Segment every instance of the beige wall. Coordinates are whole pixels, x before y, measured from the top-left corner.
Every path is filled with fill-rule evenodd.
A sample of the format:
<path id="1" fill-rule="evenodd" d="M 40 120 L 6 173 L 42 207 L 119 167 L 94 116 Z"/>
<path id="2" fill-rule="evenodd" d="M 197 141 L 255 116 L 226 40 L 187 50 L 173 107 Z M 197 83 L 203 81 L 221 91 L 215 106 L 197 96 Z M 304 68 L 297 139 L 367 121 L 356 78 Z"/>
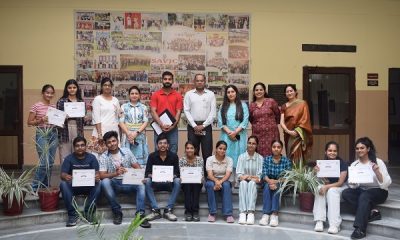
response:
<path id="1" fill-rule="evenodd" d="M 242 12 L 251 14 L 251 75 L 253 83 L 257 81 L 268 83 L 295 83 L 302 88 L 302 66 L 340 66 L 356 68 L 357 109 L 356 118 L 356 136 L 368 135 L 376 141 L 381 158 L 387 158 L 387 83 L 389 67 L 400 67 L 398 60 L 400 32 L 400 1 L 386 0 L 341 0 L 331 1 L 309 0 L 288 0 L 284 1 L 266 0 L 245 1 L 241 0 L 211 0 L 195 1 L 173 0 L 149 0 L 145 1 L 133 0 L 128 1 L 120 0 L 109 1 L 105 0 L 35 0 L 2 0 L 0 4 L 0 65 L 24 65 L 24 122 L 26 122 L 29 107 L 38 96 L 40 87 L 46 83 L 53 83 L 58 90 L 62 89 L 64 81 L 74 76 L 74 39 L 73 12 L 78 9 L 101 10 L 131 10 L 161 12 Z M 337 44 L 348 44 L 357 45 L 357 53 L 317 53 L 301 52 L 302 43 Z M 366 77 L 369 72 L 379 74 L 379 87 L 367 87 Z M 31 163 L 35 161 L 32 150 L 27 143 L 24 148 L 25 163 Z M 26 144 L 31 138 L 33 132 L 24 126 Z"/>

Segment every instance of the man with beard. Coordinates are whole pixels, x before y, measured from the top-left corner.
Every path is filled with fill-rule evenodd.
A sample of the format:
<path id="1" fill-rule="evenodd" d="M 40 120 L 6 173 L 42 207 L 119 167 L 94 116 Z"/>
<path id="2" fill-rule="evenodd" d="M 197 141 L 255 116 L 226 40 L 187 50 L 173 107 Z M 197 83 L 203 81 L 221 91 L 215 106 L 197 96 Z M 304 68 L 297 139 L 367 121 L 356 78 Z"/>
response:
<path id="1" fill-rule="evenodd" d="M 86 146 L 87 142 L 85 138 L 78 136 L 73 141 L 74 152 L 66 157 L 62 163 L 61 172 L 61 180 L 60 187 L 65 205 L 68 215 L 68 219 L 66 225 L 68 227 L 75 226 L 78 219 L 76 211 L 72 203 L 73 196 L 83 194 L 88 195 L 88 199 L 85 202 L 86 204 L 84 208 L 85 216 L 89 222 L 91 221 L 95 213 L 95 204 L 101 190 L 98 161 L 94 155 L 86 152 Z M 95 186 L 76 187 L 72 187 L 73 171 L 76 169 L 95 169 Z"/>
<path id="2" fill-rule="evenodd" d="M 173 89 L 172 90 L 173 79 L 173 75 L 170 71 L 165 71 L 162 75 L 162 81 L 163 87 L 159 90 L 153 93 L 151 97 L 150 105 L 151 109 L 151 114 L 153 119 L 160 127 L 163 133 L 167 137 L 169 144 L 169 150 L 176 154 L 178 151 L 178 130 L 177 126 L 179 122 L 182 110 L 183 110 L 183 102 L 182 95 Z M 168 124 L 164 124 L 160 119 L 160 117 L 165 111 L 169 112 L 171 117 L 176 118 L 172 125 Z M 156 141 L 158 134 L 154 131 L 154 138 Z M 154 141 L 155 149 L 157 149 L 157 143 L 158 142 Z"/>
<path id="3" fill-rule="evenodd" d="M 206 80 L 204 74 L 196 74 L 194 78 L 195 89 L 189 91 L 185 94 L 184 103 L 184 112 L 188 122 L 188 140 L 194 143 L 196 151 L 196 155 L 199 156 L 199 150 L 201 144 L 202 157 L 205 160 L 212 155 L 213 144 L 212 137 L 212 126 L 216 113 L 216 99 L 213 92 L 205 88 Z M 204 161 L 204 166 L 206 165 Z"/>

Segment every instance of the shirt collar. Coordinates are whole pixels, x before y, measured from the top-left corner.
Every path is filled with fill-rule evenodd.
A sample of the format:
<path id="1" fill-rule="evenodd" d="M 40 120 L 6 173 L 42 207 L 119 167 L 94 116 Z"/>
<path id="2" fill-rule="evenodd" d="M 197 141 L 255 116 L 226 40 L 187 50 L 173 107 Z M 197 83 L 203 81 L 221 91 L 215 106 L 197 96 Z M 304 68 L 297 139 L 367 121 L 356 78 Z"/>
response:
<path id="1" fill-rule="evenodd" d="M 125 153 L 121 150 L 123 149 L 119 148 L 119 151 L 121 154 L 123 158 L 125 155 Z M 107 157 L 110 157 L 111 156 L 111 152 L 107 150 Z"/>
<path id="2" fill-rule="evenodd" d="M 223 164 L 227 163 L 226 157 L 221 161 L 220 161 L 214 156 L 213 162 L 219 164 Z"/>
<path id="3" fill-rule="evenodd" d="M 139 101 L 137 102 L 135 103 L 137 104 L 132 104 L 130 101 L 129 104 L 131 107 L 138 107 L 140 103 L 140 101 Z"/>

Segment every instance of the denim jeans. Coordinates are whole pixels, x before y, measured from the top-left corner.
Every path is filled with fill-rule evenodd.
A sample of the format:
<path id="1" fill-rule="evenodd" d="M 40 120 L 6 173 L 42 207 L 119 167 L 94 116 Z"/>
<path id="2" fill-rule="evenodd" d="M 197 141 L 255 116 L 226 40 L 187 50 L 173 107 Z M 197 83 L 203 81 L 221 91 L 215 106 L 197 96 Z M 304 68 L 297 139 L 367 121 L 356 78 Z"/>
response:
<path id="1" fill-rule="evenodd" d="M 225 216 L 231 216 L 232 214 L 233 209 L 232 202 L 232 198 L 231 183 L 228 181 L 226 181 L 222 183 L 222 189 L 217 192 L 220 192 L 222 196 L 222 214 Z M 217 205 L 216 196 L 214 188 L 215 184 L 214 181 L 208 180 L 207 181 L 205 187 L 206 187 L 208 200 L 209 212 L 209 213 L 213 215 L 217 213 Z"/>
<path id="2" fill-rule="evenodd" d="M 51 129 L 53 130 L 42 130 L 45 128 L 38 129 L 37 127 L 35 139 L 36 143 L 36 148 L 38 155 L 39 159 L 39 163 L 35 173 L 34 179 L 32 185 L 33 190 L 36 190 L 39 186 L 40 183 L 46 186 L 50 186 L 50 181 L 51 173 L 54 162 L 56 152 L 58 145 L 58 136 L 56 127 Z M 47 134 L 43 134 L 44 131 Z"/>
<path id="3" fill-rule="evenodd" d="M 276 190 L 272 190 L 270 189 L 268 184 L 266 183 L 264 184 L 263 197 L 263 213 L 269 215 L 274 212 L 278 212 L 279 208 L 280 194 L 282 193 L 278 193 L 279 187 L 279 185 L 278 185 Z"/>
<path id="4" fill-rule="evenodd" d="M 177 197 L 179 193 L 181 184 L 180 183 L 180 179 L 178 178 L 174 178 L 173 182 L 163 183 L 156 182 L 152 182 L 152 178 L 146 178 L 146 185 L 145 189 L 147 198 L 150 202 L 152 210 L 153 209 L 158 209 L 158 205 L 154 194 L 154 191 L 167 191 L 171 192 L 166 208 L 169 209 L 173 209 Z"/>
<path id="5" fill-rule="evenodd" d="M 136 208 L 138 213 L 144 214 L 145 210 L 145 189 L 144 185 L 140 185 L 122 184 L 122 179 L 118 179 L 112 178 L 113 179 L 106 178 L 101 181 L 102 190 L 111 206 L 112 212 L 121 212 L 121 207 L 116 198 L 116 193 L 122 192 L 125 193 L 132 193 L 136 192 Z"/>
<path id="6" fill-rule="evenodd" d="M 101 190 L 101 184 L 100 182 L 96 182 L 94 187 L 72 187 L 72 182 L 70 181 L 61 181 L 60 185 L 60 189 L 62 193 L 63 200 L 68 213 L 68 216 L 74 216 L 76 215 L 76 211 L 73 206 L 72 204 L 72 200 L 73 196 L 78 195 L 85 194 L 83 195 L 88 195 L 88 197 L 85 202 L 86 203 L 84 209 L 84 210 L 86 214 L 93 203 L 95 207 L 96 201 L 97 199 L 100 194 Z"/>
<path id="7" fill-rule="evenodd" d="M 169 150 L 174 153 L 177 154 L 178 154 L 178 127 L 175 127 L 175 128 L 168 132 L 164 133 L 166 136 L 168 140 L 169 146 Z M 154 139 L 155 151 L 157 151 L 157 140 L 158 136 L 155 131 L 154 134 Z"/>

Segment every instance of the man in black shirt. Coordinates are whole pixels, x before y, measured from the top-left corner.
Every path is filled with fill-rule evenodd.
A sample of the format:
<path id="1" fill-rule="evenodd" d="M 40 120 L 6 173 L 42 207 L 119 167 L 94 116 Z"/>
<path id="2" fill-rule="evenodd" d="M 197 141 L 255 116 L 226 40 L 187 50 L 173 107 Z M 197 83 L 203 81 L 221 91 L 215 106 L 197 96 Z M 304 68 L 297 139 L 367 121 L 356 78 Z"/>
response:
<path id="1" fill-rule="evenodd" d="M 61 169 L 61 180 L 60 187 L 62 194 L 63 200 L 68 213 L 68 219 L 66 225 L 68 227 L 75 226 L 77 222 L 78 218 L 75 210 L 72 204 L 72 199 L 74 195 L 78 195 L 83 194 L 88 195 L 88 199 L 84 202 L 86 203 L 84 210 L 86 215 L 84 216 L 88 216 L 95 213 L 93 212 L 89 213 L 92 209 L 95 210 L 95 204 L 101 190 L 100 180 L 99 173 L 99 165 L 96 157 L 92 154 L 86 152 L 86 146 L 87 142 L 85 138 L 78 136 L 73 140 L 74 152 L 66 157 L 63 162 Z M 72 187 L 73 171 L 76 169 L 94 169 L 95 173 L 95 185 L 86 187 Z M 91 221 L 90 217 L 88 220 Z"/>
<path id="2" fill-rule="evenodd" d="M 154 152 L 149 155 L 146 167 L 145 173 L 146 195 L 150 203 L 152 208 L 152 212 L 147 217 L 149 221 L 161 218 L 161 213 L 154 195 L 154 191 L 167 191 L 171 192 L 167 205 L 164 211 L 163 217 L 171 221 L 177 221 L 177 217 L 173 213 L 173 209 L 175 202 L 180 190 L 180 179 L 179 160 L 178 156 L 174 153 L 168 150 L 169 146 L 167 137 L 163 133 L 157 137 L 157 144 L 158 150 Z M 153 166 L 173 166 L 173 182 L 152 182 L 153 170 Z"/>

